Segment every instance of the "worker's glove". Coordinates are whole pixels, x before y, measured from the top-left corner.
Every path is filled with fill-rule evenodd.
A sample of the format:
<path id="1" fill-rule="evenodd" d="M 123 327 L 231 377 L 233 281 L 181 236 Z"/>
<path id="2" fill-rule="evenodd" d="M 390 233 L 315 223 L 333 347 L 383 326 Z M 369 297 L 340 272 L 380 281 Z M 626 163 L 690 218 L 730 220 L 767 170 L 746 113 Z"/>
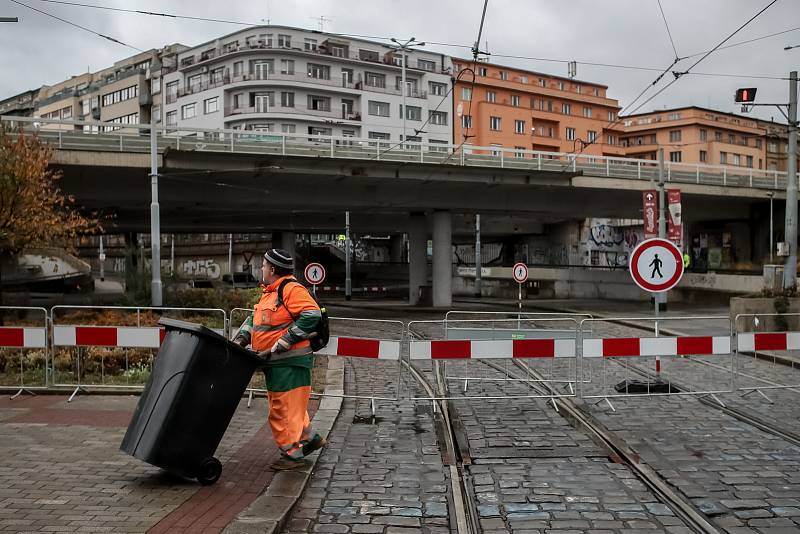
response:
<path id="1" fill-rule="evenodd" d="M 236 344 L 243 348 L 246 348 L 249 344 L 249 340 L 248 340 L 243 336 L 236 336 L 236 338 L 232 341 Z"/>
<path id="2" fill-rule="evenodd" d="M 271 351 L 273 354 L 277 354 L 288 351 L 290 348 L 290 343 L 282 338 L 281 338 L 272 346 Z"/>

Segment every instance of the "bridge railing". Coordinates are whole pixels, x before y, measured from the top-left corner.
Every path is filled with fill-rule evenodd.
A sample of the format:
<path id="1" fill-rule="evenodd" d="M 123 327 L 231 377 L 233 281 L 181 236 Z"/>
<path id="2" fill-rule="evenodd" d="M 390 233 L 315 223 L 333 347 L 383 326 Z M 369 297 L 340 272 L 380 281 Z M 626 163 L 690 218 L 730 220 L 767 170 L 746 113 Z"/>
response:
<path id="1" fill-rule="evenodd" d="M 210 152 L 244 153 L 307 157 L 321 157 L 413 163 L 563 172 L 581 172 L 585 175 L 651 181 L 658 177 L 657 161 L 622 157 L 565 153 L 430 142 L 401 142 L 376 139 L 232 129 L 212 129 L 156 124 L 159 152 L 168 149 Z M 133 124 L 125 125 L 85 121 L 69 121 L 26 117 L 2 116 L 0 122 L 12 131 L 19 129 L 35 133 L 57 148 L 67 150 L 146 152 L 150 150 L 150 125 Z M 777 171 L 703 164 L 665 162 L 666 182 L 785 190 L 787 173 Z"/>

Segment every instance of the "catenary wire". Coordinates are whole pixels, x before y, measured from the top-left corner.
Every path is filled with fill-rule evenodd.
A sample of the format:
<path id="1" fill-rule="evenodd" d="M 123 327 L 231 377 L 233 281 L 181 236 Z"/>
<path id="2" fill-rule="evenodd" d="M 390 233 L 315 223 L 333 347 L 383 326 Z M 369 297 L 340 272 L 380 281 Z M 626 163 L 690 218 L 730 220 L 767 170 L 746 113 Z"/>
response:
<path id="1" fill-rule="evenodd" d="M 659 9 L 661 13 L 668 35 L 671 44 L 676 58 L 677 60 L 679 57 L 670 29 L 669 25 L 664 12 L 663 7 L 661 3 L 661 0 L 657 0 Z"/>

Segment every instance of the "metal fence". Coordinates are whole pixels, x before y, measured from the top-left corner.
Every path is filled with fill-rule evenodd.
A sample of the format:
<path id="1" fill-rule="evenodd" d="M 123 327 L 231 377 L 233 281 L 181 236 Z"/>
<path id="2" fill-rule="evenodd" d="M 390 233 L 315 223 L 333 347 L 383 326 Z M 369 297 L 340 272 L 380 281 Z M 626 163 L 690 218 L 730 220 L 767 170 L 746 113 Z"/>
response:
<path id="1" fill-rule="evenodd" d="M 35 391 L 46 389 L 48 385 L 48 378 L 47 374 L 49 351 L 48 314 L 46 309 L 37 307 L 19 307 L 1 306 L 0 311 L 0 374 L 0 389 L 16 391 L 11 397 L 13 399 L 25 393 L 34 394 Z"/>
<path id="2" fill-rule="evenodd" d="M 767 400 L 773 402 L 767 394 L 769 390 L 786 390 L 800 393 L 800 373 L 792 372 L 786 369 L 800 370 L 800 313 L 768 313 L 766 314 L 739 314 L 734 319 L 734 329 L 736 341 L 737 389 L 745 395 L 757 393 Z M 758 359 L 765 363 L 757 364 L 753 359 Z"/>

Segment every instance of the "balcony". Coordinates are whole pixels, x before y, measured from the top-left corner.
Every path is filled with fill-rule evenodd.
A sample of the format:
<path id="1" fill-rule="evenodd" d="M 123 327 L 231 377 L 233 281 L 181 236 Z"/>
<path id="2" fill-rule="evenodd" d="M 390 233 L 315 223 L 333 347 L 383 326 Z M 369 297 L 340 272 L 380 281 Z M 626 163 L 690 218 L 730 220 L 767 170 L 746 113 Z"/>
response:
<path id="1" fill-rule="evenodd" d="M 230 117 L 240 115 L 293 115 L 317 117 L 334 120 L 355 121 L 361 121 L 361 113 L 350 113 L 343 110 L 325 109 L 313 109 L 306 106 L 285 107 L 285 106 L 244 106 L 235 107 L 231 106 L 224 109 L 224 117 Z"/>

